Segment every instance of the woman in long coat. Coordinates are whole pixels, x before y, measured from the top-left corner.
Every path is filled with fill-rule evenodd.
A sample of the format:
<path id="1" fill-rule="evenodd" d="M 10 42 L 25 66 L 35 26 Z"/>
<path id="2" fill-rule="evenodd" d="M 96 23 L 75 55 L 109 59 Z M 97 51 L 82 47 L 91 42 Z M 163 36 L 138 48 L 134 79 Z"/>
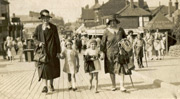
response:
<path id="1" fill-rule="evenodd" d="M 53 79 L 60 77 L 60 63 L 59 59 L 60 51 L 60 42 L 58 34 L 57 27 L 51 23 L 50 24 L 49 19 L 52 17 L 50 16 L 49 15 L 49 11 L 47 10 L 42 10 L 40 13 L 41 17 L 39 18 L 41 19 L 43 24 L 41 24 L 38 26 L 37 27 L 34 34 L 35 44 L 39 47 L 43 45 L 45 46 L 45 51 L 47 55 L 47 63 L 40 63 L 36 62 L 36 64 L 38 68 L 39 79 L 41 79 L 41 78 L 45 81 L 45 85 L 42 91 L 43 92 L 47 93 L 48 92 L 47 85 L 47 80 L 50 80 L 50 85 L 51 91 L 54 91 L 53 83 Z"/>
<path id="2" fill-rule="evenodd" d="M 121 28 L 116 27 L 118 26 L 116 25 L 120 23 L 115 17 L 114 15 L 113 18 L 109 20 L 107 24 L 108 26 L 108 27 L 105 32 L 102 39 L 101 44 L 101 51 L 103 51 L 105 55 L 104 63 L 105 67 L 105 73 L 110 73 L 110 77 L 112 82 L 112 91 L 115 91 L 116 89 L 115 74 L 114 70 L 115 72 L 115 65 L 116 61 L 114 61 L 118 59 L 119 50 L 118 46 L 118 42 L 122 39 L 127 37 L 126 36 L 124 29 L 120 27 Z M 121 90 L 121 91 L 125 91 L 124 84 L 123 86 L 124 80 L 124 75 L 123 72 L 120 78 L 121 78 L 120 84 Z"/>

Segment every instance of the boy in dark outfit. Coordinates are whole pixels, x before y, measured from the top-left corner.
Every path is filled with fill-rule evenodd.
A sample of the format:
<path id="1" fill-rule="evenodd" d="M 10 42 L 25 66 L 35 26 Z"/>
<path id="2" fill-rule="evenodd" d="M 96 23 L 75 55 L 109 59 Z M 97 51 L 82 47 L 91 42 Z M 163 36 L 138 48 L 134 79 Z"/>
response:
<path id="1" fill-rule="evenodd" d="M 137 60 L 139 68 L 144 68 L 142 60 L 143 56 L 143 50 L 145 47 L 145 42 L 142 37 L 142 33 L 140 34 L 139 35 L 138 33 L 137 38 L 133 45 L 134 49 L 135 56 Z"/>

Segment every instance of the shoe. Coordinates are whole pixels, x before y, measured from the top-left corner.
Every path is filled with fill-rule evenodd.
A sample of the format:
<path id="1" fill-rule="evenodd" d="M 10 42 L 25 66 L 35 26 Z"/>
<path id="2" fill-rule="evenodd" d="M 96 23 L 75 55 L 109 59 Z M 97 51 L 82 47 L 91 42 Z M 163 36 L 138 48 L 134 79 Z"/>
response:
<path id="1" fill-rule="evenodd" d="M 77 88 L 72 88 L 74 92 L 75 90 L 76 92 Z"/>
<path id="2" fill-rule="evenodd" d="M 141 67 L 142 68 L 144 68 L 143 64 Z"/>
<path id="3" fill-rule="evenodd" d="M 55 91 L 55 90 L 53 85 L 50 85 L 50 89 L 51 91 Z"/>
<path id="4" fill-rule="evenodd" d="M 48 91 L 47 85 L 46 87 L 45 85 L 42 91 L 42 93 L 47 93 Z"/>
<path id="5" fill-rule="evenodd" d="M 95 93 L 99 93 L 100 92 L 96 90 Z"/>
<path id="6" fill-rule="evenodd" d="M 127 91 L 124 87 L 120 87 L 121 92 L 126 92 Z"/>
<path id="7" fill-rule="evenodd" d="M 115 91 L 117 90 L 117 88 L 113 88 L 110 90 Z"/>
<path id="8" fill-rule="evenodd" d="M 72 87 L 69 87 L 68 90 L 72 90 Z"/>

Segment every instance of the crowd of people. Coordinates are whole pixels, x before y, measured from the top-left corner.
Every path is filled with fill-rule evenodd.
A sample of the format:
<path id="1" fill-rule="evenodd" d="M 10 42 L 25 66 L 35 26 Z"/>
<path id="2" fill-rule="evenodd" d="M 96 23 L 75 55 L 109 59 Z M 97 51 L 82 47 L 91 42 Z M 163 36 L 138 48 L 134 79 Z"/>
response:
<path id="1" fill-rule="evenodd" d="M 25 42 L 24 44 L 20 38 L 13 39 L 13 37 L 7 36 L 6 39 L 5 38 L 2 45 L 3 51 L 3 58 L 6 59 L 7 59 L 12 62 L 14 59 L 15 61 L 15 56 L 18 55 L 20 60 L 18 61 L 22 62 L 23 60 L 23 48 L 25 44 L 26 46 Z"/>
<path id="2" fill-rule="evenodd" d="M 50 90 L 53 91 L 55 90 L 53 84 L 54 79 L 60 76 L 60 59 L 64 59 L 63 71 L 67 74 L 69 86 L 69 90 L 77 91 L 76 80 L 76 75 L 79 71 L 80 66 L 79 53 L 83 54 L 84 70 L 85 73 L 89 73 L 89 90 L 93 89 L 92 88 L 92 83 L 93 77 L 95 80 L 95 93 L 98 93 L 98 74 L 101 69 L 100 59 L 104 61 L 104 72 L 110 74 L 110 78 L 112 82 L 112 91 L 117 90 L 116 85 L 116 74 L 120 80 L 120 89 L 122 92 L 126 92 L 126 88 L 124 86 L 124 79 L 125 75 L 130 75 L 131 73 L 127 71 L 128 67 L 133 68 L 134 64 L 134 57 L 135 57 L 140 68 L 144 68 L 142 60 L 145 54 L 152 60 L 152 52 L 153 50 L 157 51 L 157 59 L 161 59 L 161 54 L 164 55 L 165 43 L 164 35 L 160 35 L 157 28 L 156 34 L 155 32 L 153 36 L 148 30 L 143 37 L 142 33 L 137 34 L 137 38 L 133 38 L 133 31 L 129 31 L 129 35 L 127 36 L 124 30 L 120 25 L 120 21 L 114 16 L 107 22 L 107 26 L 106 30 L 103 35 L 102 39 L 95 37 L 89 38 L 85 36 L 76 35 L 72 37 L 63 38 L 59 39 L 58 33 L 57 31 L 57 27 L 51 23 L 49 21 L 51 17 L 48 10 L 42 10 L 40 13 L 41 16 L 39 18 L 42 22 L 42 24 L 38 25 L 33 36 L 35 43 L 38 48 L 45 48 L 44 52 L 46 56 L 46 62 L 42 62 L 38 61 L 36 63 L 36 67 L 38 68 L 39 80 L 43 79 L 44 85 L 42 92 L 47 93 L 49 88 L 48 87 L 48 79 L 50 82 Z M 84 50 L 83 53 L 82 49 Z"/>

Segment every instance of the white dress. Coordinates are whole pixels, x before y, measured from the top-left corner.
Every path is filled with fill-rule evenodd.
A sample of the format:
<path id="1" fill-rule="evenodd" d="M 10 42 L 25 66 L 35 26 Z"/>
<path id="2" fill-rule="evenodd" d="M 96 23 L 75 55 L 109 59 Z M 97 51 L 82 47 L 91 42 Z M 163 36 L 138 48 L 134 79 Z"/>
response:
<path id="1" fill-rule="evenodd" d="M 18 55 L 21 56 L 23 55 L 23 44 L 20 40 L 17 44 L 18 48 Z"/>
<path id="2" fill-rule="evenodd" d="M 99 57 L 99 56 L 101 53 L 99 49 L 96 49 L 94 50 L 90 48 L 88 48 L 85 52 L 84 54 L 87 55 L 98 57 Z M 94 63 L 95 69 L 96 70 L 92 71 L 92 73 L 95 72 L 99 72 L 101 69 L 101 67 L 99 59 L 97 59 L 93 61 Z"/>
<path id="3" fill-rule="evenodd" d="M 74 74 L 78 72 L 77 64 L 78 66 L 77 62 L 78 54 L 74 49 L 65 49 L 62 53 L 62 57 L 66 58 L 65 59 L 63 71 L 67 73 Z"/>

